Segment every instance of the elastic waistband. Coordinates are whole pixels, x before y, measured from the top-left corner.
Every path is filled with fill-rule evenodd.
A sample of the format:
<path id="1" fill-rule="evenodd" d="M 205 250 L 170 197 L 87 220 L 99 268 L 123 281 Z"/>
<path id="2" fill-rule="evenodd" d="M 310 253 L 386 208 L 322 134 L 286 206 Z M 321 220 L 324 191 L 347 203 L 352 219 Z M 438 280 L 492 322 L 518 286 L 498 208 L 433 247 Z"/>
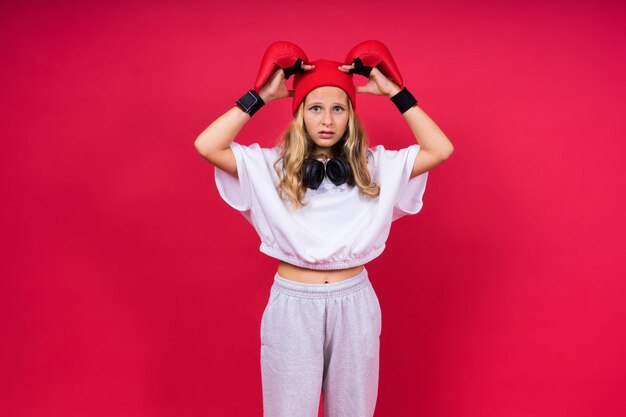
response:
<path id="1" fill-rule="evenodd" d="M 335 283 L 321 284 L 311 284 L 292 281 L 282 277 L 277 273 L 275 274 L 273 287 L 278 291 L 289 295 L 308 298 L 328 298 L 346 295 L 357 291 L 369 285 L 370 285 L 367 268 L 363 267 L 363 270 L 354 276 Z"/>

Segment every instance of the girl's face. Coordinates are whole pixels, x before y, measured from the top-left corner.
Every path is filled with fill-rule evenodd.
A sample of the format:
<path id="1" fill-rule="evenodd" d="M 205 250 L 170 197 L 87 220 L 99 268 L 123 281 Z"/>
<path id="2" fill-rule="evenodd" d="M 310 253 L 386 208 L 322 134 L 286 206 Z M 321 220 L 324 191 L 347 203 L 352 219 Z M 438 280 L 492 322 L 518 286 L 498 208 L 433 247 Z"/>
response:
<path id="1" fill-rule="evenodd" d="M 305 127 L 309 135 L 315 144 L 315 152 L 319 154 L 323 154 L 330 156 L 331 148 L 335 144 L 343 137 L 349 118 L 348 101 L 348 97 L 345 91 L 337 87 L 331 86 L 322 86 L 311 91 L 305 98 L 304 111 L 304 119 Z"/>

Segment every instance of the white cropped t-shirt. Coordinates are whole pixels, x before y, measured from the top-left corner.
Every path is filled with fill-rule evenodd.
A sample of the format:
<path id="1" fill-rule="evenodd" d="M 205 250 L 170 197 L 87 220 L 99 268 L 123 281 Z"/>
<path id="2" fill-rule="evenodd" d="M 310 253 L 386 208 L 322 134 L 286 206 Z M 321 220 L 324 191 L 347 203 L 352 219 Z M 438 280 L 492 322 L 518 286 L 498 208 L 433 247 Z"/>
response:
<path id="1" fill-rule="evenodd" d="M 215 166 L 215 180 L 220 196 L 232 207 L 240 212 L 253 225 L 261 240 L 260 251 L 270 256 L 301 267 L 320 270 L 343 269 L 365 264 L 383 252 L 392 222 L 406 215 L 419 213 L 423 205 L 422 199 L 427 181 L 428 171 L 409 179 L 420 146 L 416 144 L 399 150 L 386 150 L 382 144 L 370 149 L 374 158 L 368 157 L 368 166 L 375 182 L 381 186 L 380 195 L 376 198 L 361 195 L 359 188 L 345 184 L 336 187 L 327 177 L 317 190 L 307 189 L 304 201 L 309 204 L 297 210 L 282 201 L 276 188 L 279 180 L 273 165 L 280 153 L 280 147 L 262 148 L 257 142 L 248 146 L 233 141 L 230 146 L 236 158 L 238 178 Z"/>

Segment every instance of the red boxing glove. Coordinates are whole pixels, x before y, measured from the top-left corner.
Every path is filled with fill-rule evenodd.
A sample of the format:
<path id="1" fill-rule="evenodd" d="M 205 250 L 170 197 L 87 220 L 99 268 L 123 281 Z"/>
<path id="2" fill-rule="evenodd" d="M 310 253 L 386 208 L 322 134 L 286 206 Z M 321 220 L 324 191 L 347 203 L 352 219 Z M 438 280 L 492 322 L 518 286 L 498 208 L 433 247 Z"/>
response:
<path id="1" fill-rule="evenodd" d="M 286 79 L 297 72 L 303 72 L 301 65 L 302 62 L 308 62 L 308 58 L 302 49 L 293 43 L 286 41 L 276 41 L 268 47 L 262 59 L 259 71 L 255 83 L 254 88 L 258 93 L 265 84 L 274 73 L 278 67 L 283 69 Z"/>
<path id="2" fill-rule="evenodd" d="M 382 42 L 375 40 L 367 40 L 353 47 L 347 55 L 345 61 L 346 65 L 354 64 L 356 67 L 349 72 L 369 77 L 372 68 L 376 66 L 384 75 L 403 88 L 403 80 L 396 64 L 393 59 L 391 54 L 387 47 Z"/>

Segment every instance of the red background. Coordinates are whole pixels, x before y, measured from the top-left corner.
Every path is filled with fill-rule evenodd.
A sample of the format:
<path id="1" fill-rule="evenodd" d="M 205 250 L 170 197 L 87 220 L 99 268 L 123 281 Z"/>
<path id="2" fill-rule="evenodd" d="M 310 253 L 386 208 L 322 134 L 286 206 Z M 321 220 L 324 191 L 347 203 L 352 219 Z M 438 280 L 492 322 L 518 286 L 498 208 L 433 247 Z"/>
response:
<path id="1" fill-rule="evenodd" d="M 218 197 L 212 166 L 196 153 L 192 141 L 253 84 L 263 51 L 274 40 L 289 40 L 301 46 L 311 58 L 343 59 L 350 47 L 365 39 L 380 39 L 390 48 L 410 90 L 455 145 L 453 156 L 430 173 L 422 212 L 395 222 L 384 254 L 367 265 L 383 311 L 380 385 L 376 416 L 626 416 L 626 270 L 624 261 L 626 36 L 624 7 L 617 2 L 466 2 L 437 4 L 366 2 L 215 3 L 191 1 L 157 5 L 142 1 L 99 4 L 31 2 L 0 6 L 2 115 L 1 130 L 2 253 L 0 291 L 0 409 L 5 416 L 260 416 L 262 411 L 259 324 L 278 261 L 258 252 L 259 238 L 244 218 Z M 408 126 L 390 102 L 381 97 L 359 95 L 359 113 L 374 144 L 396 149 L 416 143 Z M 238 143 L 271 146 L 289 119 L 289 100 L 266 105 L 238 134 Z"/>

